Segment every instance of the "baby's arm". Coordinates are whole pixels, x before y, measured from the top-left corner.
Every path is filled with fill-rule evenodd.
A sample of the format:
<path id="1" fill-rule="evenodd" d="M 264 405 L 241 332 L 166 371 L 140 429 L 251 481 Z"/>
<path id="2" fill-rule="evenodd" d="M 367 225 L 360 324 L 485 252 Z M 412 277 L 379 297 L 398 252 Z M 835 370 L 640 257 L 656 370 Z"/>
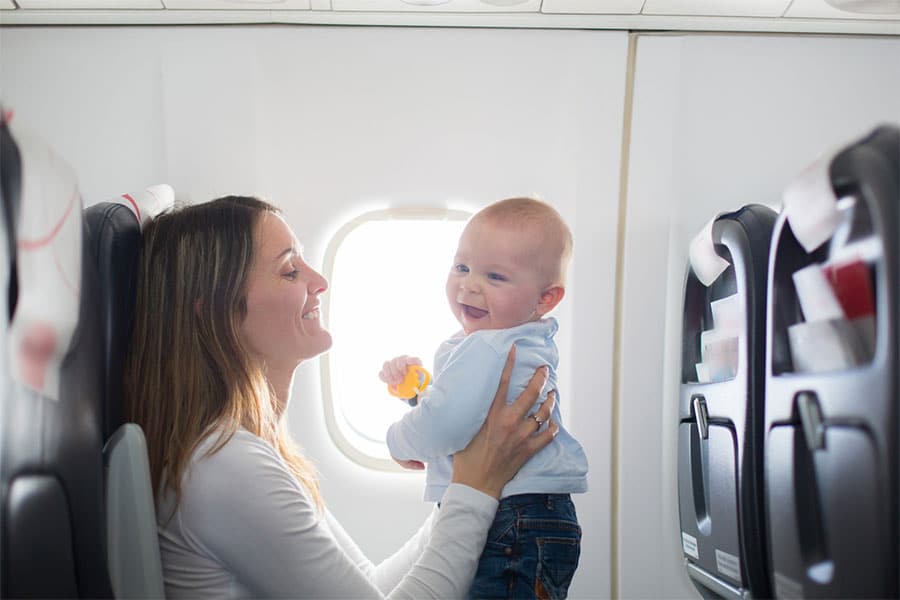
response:
<path id="1" fill-rule="evenodd" d="M 487 414 L 491 399 L 497 387 L 505 358 L 505 354 L 498 354 L 496 350 L 478 338 L 466 340 L 465 347 L 460 347 L 432 384 L 424 401 L 404 415 L 402 419 L 390 427 L 387 436 L 387 443 L 394 460 L 416 460 L 427 461 L 450 455 L 465 447 L 481 426 Z"/>

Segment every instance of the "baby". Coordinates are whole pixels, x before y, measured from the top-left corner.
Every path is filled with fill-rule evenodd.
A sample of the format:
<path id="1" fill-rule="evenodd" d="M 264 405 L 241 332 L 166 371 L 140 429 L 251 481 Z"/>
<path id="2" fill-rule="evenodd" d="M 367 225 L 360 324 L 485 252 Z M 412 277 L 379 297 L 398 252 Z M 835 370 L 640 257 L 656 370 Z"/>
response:
<path id="1" fill-rule="evenodd" d="M 469 596 L 473 598 L 565 598 L 579 560 L 581 531 L 570 494 L 586 491 L 587 460 L 581 445 L 563 428 L 557 384 L 558 351 L 553 339 L 558 327 L 556 319 L 545 316 L 559 304 L 565 294 L 565 275 L 572 252 L 572 236 L 561 216 L 548 204 L 529 198 L 511 198 L 491 204 L 473 216 L 462 233 L 446 285 L 447 299 L 463 330 L 441 344 L 434 359 L 434 382 L 420 397 L 420 402 L 387 430 L 387 444 L 393 458 L 404 466 L 418 460 L 427 463 L 425 500 L 439 502 L 451 479 L 453 453 L 465 447 L 482 426 L 512 343 L 517 350 L 507 401 L 512 402 L 522 391 L 537 368 L 545 364 L 549 368 L 547 384 L 532 412 L 546 399 L 547 392 L 557 389 L 557 403 L 552 416 L 560 432 L 551 444 L 533 457 L 505 487 Z M 385 363 L 379 377 L 389 385 L 399 385 L 411 365 L 421 365 L 419 358 L 400 356 Z"/>

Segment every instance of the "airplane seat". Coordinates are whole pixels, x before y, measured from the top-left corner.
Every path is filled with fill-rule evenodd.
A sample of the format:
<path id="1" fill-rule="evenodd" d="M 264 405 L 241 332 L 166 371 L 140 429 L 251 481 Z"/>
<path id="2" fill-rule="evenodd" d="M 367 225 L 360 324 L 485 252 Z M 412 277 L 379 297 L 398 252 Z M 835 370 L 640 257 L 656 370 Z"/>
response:
<path id="1" fill-rule="evenodd" d="M 164 587 L 158 539 L 156 513 L 146 443 L 142 430 L 136 423 L 124 423 L 113 435 L 106 445 L 105 456 L 107 471 L 107 518 L 109 574 L 116 598 L 164 599 Z"/>
<path id="2" fill-rule="evenodd" d="M 101 282 L 100 312 L 103 321 L 104 355 L 106 376 L 103 413 L 105 436 L 108 440 L 104 452 L 106 471 L 106 516 L 109 572 L 113 591 L 118 598 L 164 598 L 164 591 L 156 525 L 156 516 L 145 437 L 137 424 L 124 422 L 123 369 L 133 326 L 136 280 L 142 225 L 162 210 L 174 204 L 174 193 L 169 185 L 157 185 L 136 194 L 124 194 L 113 201 L 92 205 L 84 211 L 91 251 Z"/>
<path id="3" fill-rule="evenodd" d="M 139 193 L 122 195 L 112 200 L 95 204 L 84 209 L 84 217 L 89 238 L 90 256 L 95 263 L 100 280 L 100 311 L 104 343 L 105 387 L 103 414 L 104 439 L 108 440 L 124 422 L 122 393 L 124 362 L 132 332 L 138 262 L 143 225 L 157 214 L 174 204 L 174 192 L 170 186 L 163 184 L 150 187 Z"/>
<path id="4" fill-rule="evenodd" d="M 103 438 L 100 402 L 103 387 L 102 342 L 97 311 L 97 275 L 86 255 L 80 196 L 72 170 L 42 140 L 23 129 L 5 112 L 0 129 L 0 189 L 2 193 L 5 243 L 0 243 L 3 253 L 0 272 L 4 284 L 0 352 L 0 441 L 2 445 L 0 501 L 0 550 L 0 596 L 24 598 L 80 597 L 107 598 L 113 596 L 107 571 L 103 490 Z"/>

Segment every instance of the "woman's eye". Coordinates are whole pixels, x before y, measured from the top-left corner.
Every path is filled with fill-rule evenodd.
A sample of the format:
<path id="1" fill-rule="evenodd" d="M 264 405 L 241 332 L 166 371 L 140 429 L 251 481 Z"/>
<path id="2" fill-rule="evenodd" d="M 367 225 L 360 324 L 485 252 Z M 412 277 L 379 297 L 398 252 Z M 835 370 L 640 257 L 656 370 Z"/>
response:
<path id="1" fill-rule="evenodd" d="M 291 280 L 295 280 L 299 274 L 299 270 L 295 269 L 289 272 L 288 272 L 283 275 L 284 277 Z"/>
<path id="2" fill-rule="evenodd" d="M 457 272 L 462 273 L 468 273 L 469 271 L 468 267 L 462 264 L 458 264 L 454 266 L 454 270 Z"/>

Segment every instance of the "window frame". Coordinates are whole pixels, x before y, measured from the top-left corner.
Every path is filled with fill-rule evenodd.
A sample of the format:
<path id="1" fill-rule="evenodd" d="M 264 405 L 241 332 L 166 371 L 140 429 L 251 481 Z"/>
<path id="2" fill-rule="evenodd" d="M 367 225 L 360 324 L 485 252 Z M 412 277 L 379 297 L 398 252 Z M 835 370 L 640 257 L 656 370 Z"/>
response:
<path id="1" fill-rule="evenodd" d="M 333 280 L 335 261 L 339 249 L 349 234 L 363 225 L 376 221 L 416 220 L 455 221 L 466 222 L 474 212 L 464 210 L 438 207 L 395 207 L 365 212 L 343 224 L 329 240 L 325 252 L 323 262 L 323 274 L 329 282 Z M 320 357 L 320 369 L 321 389 L 326 427 L 329 436 L 339 450 L 352 461 L 362 466 L 375 470 L 391 472 L 418 473 L 401 467 L 393 460 L 376 457 L 365 452 L 343 434 L 337 420 L 345 418 L 338 415 L 338 404 L 334 394 L 331 376 L 332 365 L 329 351 Z M 323 296 L 321 306 L 323 324 L 326 329 L 330 329 L 332 292 Z"/>

